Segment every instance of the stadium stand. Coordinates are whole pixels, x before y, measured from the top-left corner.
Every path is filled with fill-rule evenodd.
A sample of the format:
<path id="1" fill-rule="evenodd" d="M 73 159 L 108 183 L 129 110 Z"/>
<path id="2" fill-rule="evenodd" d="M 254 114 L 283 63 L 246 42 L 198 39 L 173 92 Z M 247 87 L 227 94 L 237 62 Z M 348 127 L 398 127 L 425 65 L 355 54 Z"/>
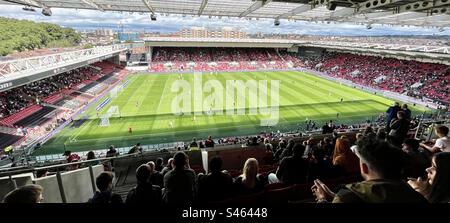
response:
<path id="1" fill-rule="evenodd" d="M 319 57 L 299 57 L 294 53 L 290 53 L 284 50 L 245 48 L 241 49 L 227 48 L 187 48 L 154 47 L 152 61 L 149 66 L 150 72 L 164 72 L 178 70 L 213 71 L 254 70 L 277 69 L 300 68 L 305 67 L 327 73 L 331 76 L 346 79 L 362 85 L 390 91 L 418 98 L 424 97 L 446 103 L 450 101 L 450 91 L 449 87 L 450 79 L 450 69 L 446 65 L 379 57 L 373 56 L 365 56 L 347 53 L 327 53 Z"/>
<path id="2" fill-rule="evenodd" d="M 46 106 L 43 106 L 39 111 L 35 112 L 28 116 L 15 123 L 15 125 L 20 126 L 32 126 L 36 125 L 38 126 L 48 121 L 50 119 L 48 118 L 44 118 L 56 109 L 55 108 Z"/>
<path id="3" fill-rule="evenodd" d="M 63 100 L 64 96 L 64 95 L 60 93 L 56 93 L 52 95 L 51 95 L 44 99 L 42 100 L 46 103 L 51 104 L 56 104 L 61 101 Z"/>
<path id="4" fill-rule="evenodd" d="M 399 93 L 418 98 L 425 97 L 447 103 L 450 101 L 450 90 L 449 86 L 450 80 L 450 68 L 445 65 L 395 59 L 393 58 L 386 58 L 371 56 L 365 56 L 346 53 L 328 53 L 321 57 L 309 58 L 304 59 L 304 63 L 307 67 L 327 73 L 329 75 L 349 80 L 363 85 Z M 377 67 L 372 65 L 377 63 Z"/>
<path id="5" fill-rule="evenodd" d="M 42 106 L 36 105 L 31 105 L 33 106 L 28 107 L 23 110 L 5 118 L 0 121 L 1 124 L 12 127 L 13 126 L 18 122 L 23 119 L 31 115 L 32 114 L 37 112 L 41 110 L 42 108 Z"/>
<path id="6" fill-rule="evenodd" d="M 93 94 L 97 94 L 106 89 L 105 85 L 99 83 L 110 77 L 110 74 L 118 68 L 113 64 L 108 62 L 100 62 L 95 64 L 96 66 L 100 67 L 100 73 L 96 73 L 96 70 L 89 68 L 84 68 L 68 71 L 68 72 L 28 84 L 10 91 L 2 92 L 0 96 L 0 117 L 5 117 L 0 122 L 2 124 L 8 126 L 12 126 L 17 122 L 26 117 L 40 110 L 42 107 L 35 104 L 41 100 L 49 104 L 56 104 L 64 98 L 64 96 L 70 96 L 76 90 L 88 92 Z M 91 92 L 89 92 L 89 89 L 95 87 Z M 105 75 L 109 75 L 109 76 L 99 79 Z"/>
<path id="7" fill-rule="evenodd" d="M 122 67 L 109 62 L 97 62 L 91 66 L 75 69 L 61 74 L 37 81 L 0 93 L 0 125 L 3 129 L 0 132 L 7 134 L 11 134 L 4 129 L 27 129 L 23 134 L 27 136 L 22 138 L 12 137 L 8 140 L 2 140 L 2 148 L 11 145 L 19 146 L 19 143 L 29 143 L 45 135 L 70 118 L 70 114 L 72 114 L 100 94 L 127 74 Z"/>
<path id="8" fill-rule="evenodd" d="M 10 145 L 15 143 L 21 139 L 22 137 L 23 136 L 18 136 L 9 134 L 1 133 L 0 131 L 0 148 L 5 148 Z"/>
<path id="9" fill-rule="evenodd" d="M 266 204 L 282 204 L 304 202 L 312 202 L 314 197 L 310 187 L 314 184 L 313 180 L 317 177 L 333 191 L 337 191 L 342 185 L 362 180 L 361 176 L 339 172 L 335 172 L 330 177 L 325 179 L 321 176 L 316 176 L 305 183 L 288 185 L 282 183 L 268 184 L 266 179 L 268 173 L 277 172 L 278 164 L 270 165 L 265 164 L 261 156 L 264 152 L 263 145 L 259 145 L 243 148 L 239 145 L 233 145 L 225 149 L 205 149 L 206 153 L 201 154 L 199 150 L 186 151 L 191 167 L 197 175 L 208 168 L 208 164 L 201 161 L 211 159 L 218 156 L 222 158 L 226 172 L 236 180 L 242 172 L 238 170 L 248 158 L 256 158 L 260 163 L 258 173 L 258 179 L 264 184 L 264 188 L 253 193 L 249 192 L 241 193 L 233 192 L 222 200 L 214 201 L 210 204 L 221 205 Z M 34 171 L 45 169 L 49 170 L 47 176 L 27 175 L 23 173 L 12 177 L 20 187 L 30 181 L 47 188 L 44 202 L 85 202 L 92 197 L 95 187 L 90 179 L 97 176 L 110 165 L 110 159 L 114 159 L 115 188 L 114 192 L 120 195 L 124 201 L 127 194 L 136 184 L 135 171 L 140 165 L 163 156 L 165 160 L 174 155 L 177 151 L 148 152 L 124 155 L 117 157 L 97 159 L 105 165 L 96 165 L 96 160 L 88 160 L 82 161 L 78 164 L 70 163 L 32 169 Z M 318 142 L 328 135 L 318 135 L 313 144 L 316 151 L 323 149 L 322 144 Z M 306 168 L 309 173 L 317 161 L 314 155 L 304 159 L 310 164 Z M 68 170 L 60 172 L 63 176 L 61 185 L 52 182 L 56 182 L 55 174 L 65 168 Z M 310 137 L 295 137 L 293 138 L 284 138 L 283 140 L 291 139 L 298 143 L 304 142 Z M 354 133 L 347 134 L 347 138 L 354 144 Z M 25 181 L 19 180 L 18 176 L 26 176 Z M 326 156 L 325 161 L 331 163 L 331 158 Z M 274 148 L 277 148 L 277 141 L 272 141 Z M 73 179 L 77 179 L 78 183 L 74 184 Z M 63 187 L 64 193 L 62 193 L 59 187 Z M 94 171 L 89 171 L 91 164 Z M 9 191 L 2 191 L 3 196 Z M 367 135 L 367 137 L 375 137 L 375 135 Z M 75 171 L 72 166 L 77 166 Z M 24 173 L 31 170 L 23 170 Z M 6 173 L 0 173 L 3 177 Z"/>
<path id="10" fill-rule="evenodd" d="M 198 71 L 217 71 L 240 70 L 278 69 L 286 69 L 289 67 L 280 54 L 275 51 L 275 49 L 263 49 L 253 48 L 249 49 L 245 48 L 241 49 L 227 48 L 167 48 L 161 47 L 154 49 L 152 62 L 149 68 L 151 72 L 161 72 L 173 70 L 179 70 L 192 69 Z"/>

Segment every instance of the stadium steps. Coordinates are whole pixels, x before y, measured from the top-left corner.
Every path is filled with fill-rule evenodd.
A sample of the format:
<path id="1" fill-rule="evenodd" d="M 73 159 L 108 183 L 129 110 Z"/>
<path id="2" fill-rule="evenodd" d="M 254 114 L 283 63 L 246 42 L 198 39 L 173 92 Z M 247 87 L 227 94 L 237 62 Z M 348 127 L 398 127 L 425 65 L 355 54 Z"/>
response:
<path id="1" fill-rule="evenodd" d="M 76 93 L 80 93 L 78 94 L 91 97 L 93 97 L 95 96 L 87 92 L 83 92 L 78 90 L 73 91 Z"/>
<path id="2" fill-rule="evenodd" d="M 126 184 L 128 185 L 116 186 L 113 190 L 113 192 L 120 195 L 122 198 L 125 203 L 126 197 L 127 195 L 130 190 L 135 187 L 135 184 Z"/>
<path id="3" fill-rule="evenodd" d="M 1 124 L 11 127 L 15 125 L 20 121 L 39 111 L 42 109 L 42 106 L 37 105 L 33 105 L 28 107 L 23 110 L 12 115 L 7 117 L 0 121 L 0 125 Z"/>
<path id="4" fill-rule="evenodd" d="M 10 134 L 0 133 L 0 148 L 3 153 L 3 148 L 4 148 L 15 143 L 20 140 L 23 136 L 19 136 Z"/>
<path id="5" fill-rule="evenodd" d="M 44 117 L 56 109 L 52 107 L 44 106 L 46 107 L 43 107 L 38 111 L 23 119 L 17 122 L 16 121 L 16 125 L 23 126 L 40 125 L 48 121 L 50 119 Z"/>
<path id="6" fill-rule="evenodd" d="M 104 75 L 96 80 L 98 82 L 102 82 L 110 78 L 111 77 L 115 76 L 114 75 L 113 73 L 109 74 Z"/>
<path id="7" fill-rule="evenodd" d="M 278 50 L 275 50 L 275 51 L 279 57 L 282 61 L 282 62 L 286 62 L 282 55 L 280 54 Z"/>
<path id="8" fill-rule="evenodd" d="M 0 125 L 0 133 L 2 133 L 12 135 L 18 135 L 17 133 L 17 129 L 12 127 L 6 126 L 4 126 Z M 1 150 L 1 146 L 0 148 Z"/>
<path id="9" fill-rule="evenodd" d="M 42 103 L 43 106 L 50 107 L 57 109 L 68 109 L 72 111 L 74 111 L 73 109 L 60 106 L 57 104 L 52 104 Z"/>
<path id="10" fill-rule="evenodd" d="M 59 93 L 58 93 L 51 95 L 47 97 L 44 99 L 42 100 L 46 103 L 51 104 L 55 104 L 60 101 L 64 98 L 63 94 Z"/>

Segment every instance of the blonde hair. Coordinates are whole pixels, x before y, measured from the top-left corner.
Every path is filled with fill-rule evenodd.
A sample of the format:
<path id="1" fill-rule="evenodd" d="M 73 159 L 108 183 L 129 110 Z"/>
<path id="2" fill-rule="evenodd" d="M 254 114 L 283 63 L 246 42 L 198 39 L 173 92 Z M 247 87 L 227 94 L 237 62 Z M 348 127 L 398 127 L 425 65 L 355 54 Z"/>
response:
<path id="1" fill-rule="evenodd" d="M 254 158 L 248 158 L 245 163 L 242 171 L 242 175 L 241 175 L 243 180 L 252 180 L 253 182 L 254 178 L 255 180 L 259 170 L 259 165 L 257 160 Z"/>

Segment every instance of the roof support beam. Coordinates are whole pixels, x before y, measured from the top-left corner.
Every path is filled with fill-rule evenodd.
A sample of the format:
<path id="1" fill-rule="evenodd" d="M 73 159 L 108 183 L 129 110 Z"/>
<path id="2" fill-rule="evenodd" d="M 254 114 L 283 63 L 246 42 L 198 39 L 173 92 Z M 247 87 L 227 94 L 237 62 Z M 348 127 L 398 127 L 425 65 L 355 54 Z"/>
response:
<path id="1" fill-rule="evenodd" d="M 47 7 L 40 1 L 38 0 L 6 0 L 4 1 L 9 2 L 23 5 L 36 7 L 41 8 Z"/>
<path id="2" fill-rule="evenodd" d="M 355 11 L 353 8 L 345 8 L 335 11 L 334 10 L 331 14 L 330 19 L 340 18 L 352 15 L 356 12 Z"/>
<path id="3" fill-rule="evenodd" d="M 400 6 L 399 6 L 398 10 L 399 12 L 410 11 L 419 11 L 431 9 L 431 12 L 435 13 L 439 13 L 439 11 L 434 12 L 435 7 L 450 6 L 450 1 L 446 0 L 436 0 L 431 2 L 429 1 L 421 1 L 407 4 Z"/>
<path id="4" fill-rule="evenodd" d="M 103 11 L 105 10 L 96 3 L 92 1 L 94 0 L 80 0 L 83 2 L 86 4 L 87 4 L 93 8 L 97 9 L 98 10 Z"/>
<path id="5" fill-rule="evenodd" d="M 273 0 L 258 0 L 249 7 L 246 11 L 242 12 L 239 16 L 239 18 L 244 17 L 253 12 L 264 6 L 272 1 Z"/>
<path id="6" fill-rule="evenodd" d="M 446 6 L 448 7 L 440 7 L 431 9 L 427 12 L 430 14 L 450 14 L 450 6 Z"/>
<path id="7" fill-rule="evenodd" d="M 411 19 L 416 19 L 427 17 L 427 15 L 426 13 L 412 12 L 404 12 L 406 13 L 399 14 L 395 14 L 395 16 L 390 17 L 386 17 L 378 19 L 376 19 L 372 20 L 375 22 L 379 22 L 385 20 L 390 20 L 399 21 L 400 24 L 403 20 L 404 21 Z"/>
<path id="8" fill-rule="evenodd" d="M 312 9 L 312 6 L 308 4 L 307 4 L 300 6 L 286 13 L 282 14 L 277 17 L 277 19 L 285 19 L 291 16 L 294 16 L 301 13 L 308 11 Z"/>
<path id="9" fill-rule="evenodd" d="M 329 6 L 333 0 L 312 0 L 307 3 L 296 8 L 286 13 L 280 15 L 275 18 L 278 19 L 286 19 L 292 16 L 294 16 L 301 13 L 306 12 L 320 6 L 325 5 Z"/>
<path id="10" fill-rule="evenodd" d="M 153 7 L 148 0 L 142 0 L 142 1 L 152 14 L 156 13 L 155 12 L 154 8 Z"/>
<path id="11" fill-rule="evenodd" d="M 401 0 L 371 0 L 360 3 L 358 3 L 357 6 L 356 11 L 359 13 L 367 11 L 381 7 L 387 6 L 403 1 Z"/>
<path id="12" fill-rule="evenodd" d="M 413 18 L 409 19 L 405 19 L 404 21 L 418 21 L 439 23 L 450 22 L 450 15 L 442 14 L 435 14 L 433 15 L 427 16 L 426 18 L 420 17 Z"/>
<path id="13" fill-rule="evenodd" d="M 199 9 L 198 14 L 197 12 L 198 16 L 202 15 L 203 12 L 208 2 L 208 0 L 203 0 Z"/>

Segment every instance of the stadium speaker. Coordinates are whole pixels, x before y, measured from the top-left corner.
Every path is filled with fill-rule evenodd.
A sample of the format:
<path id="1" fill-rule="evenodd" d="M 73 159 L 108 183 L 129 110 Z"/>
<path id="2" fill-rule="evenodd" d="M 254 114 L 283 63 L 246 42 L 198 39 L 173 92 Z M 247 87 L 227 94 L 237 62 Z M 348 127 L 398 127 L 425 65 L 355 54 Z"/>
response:
<path id="1" fill-rule="evenodd" d="M 29 6 L 25 6 L 24 8 L 23 6 L 23 10 L 28 11 L 33 11 L 34 13 L 35 9 Z"/>
<path id="2" fill-rule="evenodd" d="M 157 18 L 155 14 L 151 14 L 150 19 L 151 17 L 151 21 L 156 21 L 157 19 Z"/>
<path id="3" fill-rule="evenodd" d="M 280 23 L 279 19 L 275 19 L 274 24 L 274 26 L 279 26 L 280 24 Z"/>
<path id="4" fill-rule="evenodd" d="M 329 4 L 327 4 L 327 9 L 333 11 L 336 9 L 337 5 L 337 3 L 333 2 L 329 2 Z"/>
<path id="5" fill-rule="evenodd" d="M 43 8 L 42 10 L 42 14 L 46 16 L 51 16 L 52 14 L 52 12 L 50 8 Z"/>
<path id="6" fill-rule="evenodd" d="M 129 51 L 127 51 L 126 54 L 126 61 L 130 61 L 131 56 L 131 52 Z"/>

